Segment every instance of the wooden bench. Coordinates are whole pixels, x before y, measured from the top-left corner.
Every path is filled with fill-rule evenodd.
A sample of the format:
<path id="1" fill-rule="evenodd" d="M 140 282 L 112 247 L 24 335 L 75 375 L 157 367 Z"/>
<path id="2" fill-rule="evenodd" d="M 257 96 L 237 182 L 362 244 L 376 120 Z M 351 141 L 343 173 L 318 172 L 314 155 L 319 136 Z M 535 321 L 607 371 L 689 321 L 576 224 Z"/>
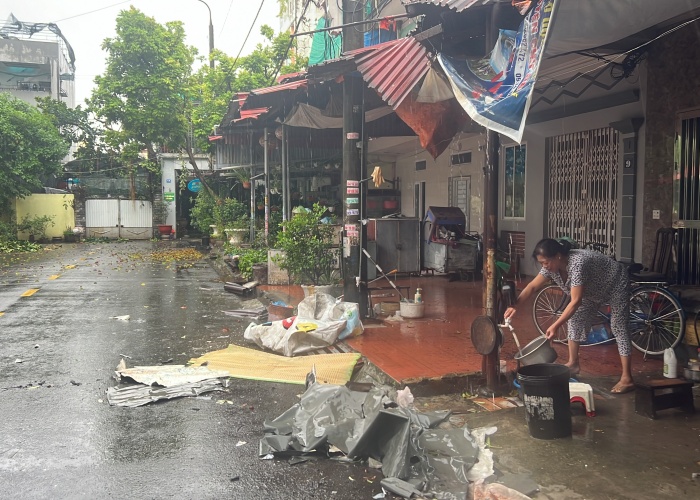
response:
<path id="1" fill-rule="evenodd" d="M 675 408 L 680 408 L 685 411 L 690 413 L 694 413 L 694 405 L 692 389 L 694 383 L 681 379 L 653 379 L 636 383 L 635 400 L 635 412 L 652 419 L 656 419 L 656 412 L 660 410 Z"/>

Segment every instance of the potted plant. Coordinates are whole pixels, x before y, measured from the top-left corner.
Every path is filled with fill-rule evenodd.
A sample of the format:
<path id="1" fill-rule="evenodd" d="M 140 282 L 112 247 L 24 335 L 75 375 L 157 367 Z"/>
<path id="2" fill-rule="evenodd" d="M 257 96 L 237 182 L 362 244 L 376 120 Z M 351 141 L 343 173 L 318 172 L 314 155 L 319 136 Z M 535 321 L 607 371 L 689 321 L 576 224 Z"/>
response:
<path id="1" fill-rule="evenodd" d="M 64 242 L 69 243 L 75 243 L 79 238 L 79 234 L 76 234 L 71 227 L 67 227 L 65 231 L 64 229 L 63 236 Z"/>
<path id="2" fill-rule="evenodd" d="M 218 200 L 214 208 L 214 219 L 216 225 L 221 232 L 222 228 L 231 244 L 240 244 L 244 242 L 249 231 L 249 218 L 247 206 L 234 198 L 227 198 L 222 200 Z"/>
<path id="3" fill-rule="evenodd" d="M 241 183 L 243 189 L 250 189 L 251 185 L 250 177 L 250 173 L 247 168 L 237 168 L 233 170 L 234 174 L 238 179 Z"/>
<path id="4" fill-rule="evenodd" d="M 169 236 L 172 232 L 172 225 L 166 224 L 169 207 L 169 202 L 167 202 L 162 199 L 156 199 L 153 203 L 153 218 L 154 222 L 158 229 L 160 236 Z"/>
<path id="5" fill-rule="evenodd" d="M 340 280 L 336 268 L 337 254 L 334 241 L 335 228 L 330 224 L 321 222 L 327 210 L 316 203 L 312 209 L 293 210 L 294 216 L 288 221 L 281 223 L 283 230 L 277 234 L 276 248 L 284 252 L 275 260 L 281 268 L 287 270 L 292 280 L 296 283 L 300 284 L 307 294 L 310 285 L 318 292 L 318 287 L 323 286 L 329 292 Z"/>

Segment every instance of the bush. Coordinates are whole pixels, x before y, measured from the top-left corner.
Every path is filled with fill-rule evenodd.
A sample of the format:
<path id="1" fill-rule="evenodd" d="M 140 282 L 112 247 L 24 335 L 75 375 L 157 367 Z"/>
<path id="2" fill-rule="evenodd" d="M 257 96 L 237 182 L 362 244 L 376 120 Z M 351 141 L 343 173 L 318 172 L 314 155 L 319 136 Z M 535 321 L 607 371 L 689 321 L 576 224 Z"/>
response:
<path id="1" fill-rule="evenodd" d="M 222 200 L 217 201 L 215 205 L 213 214 L 215 223 L 221 232 L 228 228 L 243 229 L 248 228 L 249 222 L 248 207 L 234 198 L 227 198 Z"/>
<path id="2" fill-rule="evenodd" d="M 45 238 L 48 225 L 54 226 L 55 224 L 53 220 L 55 216 L 31 216 L 29 214 L 25 215 L 17 226 L 17 230 L 23 232 L 27 232 L 36 239 L 40 240 Z"/>
<path id="3" fill-rule="evenodd" d="M 311 210 L 297 213 L 288 221 L 282 223 L 284 230 L 279 232 L 277 236 L 276 248 L 284 251 L 285 255 L 276 261 L 282 269 L 286 269 L 294 281 L 299 284 L 322 285 L 330 285 L 335 284 L 339 281 L 335 274 L 335 266 L 336 256 L 333 250 L 334 245 L 333 238 L 335 230 L 330 224 L 321 223 L 327 209 L 315 203 Z"/>
<path id="4" fill-rule="evenodd" d="M 191 221 L 192 226 L 194 227 L 204 234 L 210 234 L 211 230 L 210 226 L 215 224 L 214 213 L 215 199 L 204 190 L 199 192 L 192 208 L 190 209 Z"/>
<path id="5" fill-rule="evenodd" d="M 224 247 L 225 254 L 238 256 L 238 268 L 241 274 L 245 279 L 250 280 L 252 279 L 253 272 L 253 266 L 259 264 L 267 264 L 267 257 L 268 253 L 267 248 L 243 248 L 226 243 Z"/>

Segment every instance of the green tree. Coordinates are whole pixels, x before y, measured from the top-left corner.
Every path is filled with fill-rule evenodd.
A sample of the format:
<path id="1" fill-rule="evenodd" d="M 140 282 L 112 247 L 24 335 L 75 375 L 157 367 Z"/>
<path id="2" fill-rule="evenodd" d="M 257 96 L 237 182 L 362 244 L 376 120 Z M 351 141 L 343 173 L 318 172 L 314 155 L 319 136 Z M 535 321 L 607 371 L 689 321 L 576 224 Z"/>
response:
<path id="1" fill-rule="evenodd" d="M 292 39 L 289 33 L 282 33 L 275 36 L 274 31 L 268 25 L 263 25 L 260 30 L 266 42 L 258 44 L 251 54 L 235 59 L 220 51 L 215 51 L 213 55 L 216 64 L 214 69 L 204 64 L 193 76 L 190 86 L 194 105 L 191 116 L 197 145 L 201 150 L 210 151 L 212 147 L 207 138 L 221 121 L 234 94 L 238 92 L 244 92 L 273 85 L 278 74 L 285 74 L 300 71 L 306 67 L 308 59 L 296 55 L 296 39 Z"/>
<path id="2" fill-rule="evenodd" d="M 120 153 L 108 147 L 104 140 L 104 131 L 100 124 L 92 118 L 90 112 L 79 105 L 74 108 L 69 108 L 65 102 L 46 97 L 47 98 L 37 98 L 37 106 L 44 114 L 48 116 L 63 138 L 74 147 L 71 164 L 71 168 L 82 172 L 86 172 L 108 167 L 111 171 L 118 171 Z"/>
<path id="3" fill-rule="evenodd" d="M 211 190 L 197 166 L 188 138 L 189 126 L 190 91 L 189 87 L 196 50 L 185 44 L 185 34 L 182 22 L 171 22 L 161 25 L 133 7 L 118 14 L 116 26 L 116 37 L 104 40 L 102 47 L 107 53 L 106 73 L 95 78 L 96 87 L 88 102 L 90 108 L 105 127 L 105 141 L 109 146 L 122 152 L 122 160 L 132 174 L 137 166 L 144 167 L 155 173 L 159 171 L 156 149 L 160 145 L 185 151 L 196 173 L 207 189 Z M 139 151 L 146 149 L 149 161 L 144 162 L 139 159 Z"/>
<path id="4" fill-rule="evenodd" d="M 16 197 L 23 197 L 42 187 L 42 178 L 49 175 L 61 173 L 61 161 L 69 152 L 69 143 L 62 138 L 58 130 L 49 118 L 36 108 L 5 93 L 0 93 L 0 183 L 3 187 L 0 191 L 0 208 L 3 212 L 9 208 L 9 202 Z"/>

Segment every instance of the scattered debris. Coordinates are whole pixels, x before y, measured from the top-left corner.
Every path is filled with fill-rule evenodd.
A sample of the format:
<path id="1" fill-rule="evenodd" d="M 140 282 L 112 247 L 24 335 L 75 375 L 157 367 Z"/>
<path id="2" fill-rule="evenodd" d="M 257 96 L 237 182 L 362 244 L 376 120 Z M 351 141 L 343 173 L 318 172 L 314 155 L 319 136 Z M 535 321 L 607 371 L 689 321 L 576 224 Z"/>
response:
<path id="1" fill-rule="evenodd" d="M 82 384 L 82 383 L 72 380 L 70 380 L 70 383 L 75 386 L 81 386 Z"/>
<path id="2" fill-rule="evenodd" d="M 143 385 L 135 385 L 124 387 L 111 387 L 107 389 L 107 397 L 109 404 L 113 406 L 134 407 L 142 406 L 160 400 L 191 396 L 197 396 L 203 393 L 223 389 L 222 382 L 218 379 L 210 379 L 197 382 L 189 383 L 171 387 L 159 387 Z"/>
<path id="3" fill-rule="evenodd" d="M 370 464 L 374 468 L 381 467 L 384 478 L 380 484 L 386 490 L 406 497 L 465 498 L 469 482 L 493 475 L 493 461 L 491 451 L 486 448 L 486 436 L 495 432 L 495 428 L 473 430 L 437 427 L 449 418 L 450 411 L 422 413 L 413 408 L 400 408 L 395 400 L 395 391 L 388 387 L 374 387 L 368 392 L 352 391 L 344 386 L 317 383 L 311 385 L 302 396 L 300 402 L 273 420 L 265 423 L 265 437 L 260 441 L 259 454 L 266 458 L 277 453 L 281 455 L 315 453 L 326 456 L 331 449 L 340 449 L 348 460 L 374 459 Z"/>
<path id="4" fill-rule="evenodd" d="M 253 309 L 241 309 L 226 311 L 222 311 L 225 315 L 229 316 L 245 318 L 251 318 L 259 321 L 263 320 L 264 316 L 266 320 L 267 313 L 267 309 L 263 306 Z"/>
<path id="5" fill-rule="evenodd" d="M 21 359 L 17 358 L 15 361 L 15 363 L 21 363 L 24 361 Z"/>
<path id="6" fill-rule="evenodd" d="M 228 292 L 235 293 L 241 295 L 246 294 L 252 291 L 256 288 L 259 283 L 256 281 L 252 281 L 244 284 L 240 284 L 232 282 L 226 282 L 224 285 L 224 290 Z"/>
<path id="7" fill-rule="evenodd" d="M 249 324 L 244 333 L 244 338 L 262 347 L 289 357 L 305 353 L 333 345 L 338 340 L 359 335 L 365 330 L 359 318 L 359 304 L 342 302 L 336 303 L 335 298 L 328 294 L 322 293 L 317 293 L 302 300 L 298 306 L 298 314 L 289 326 L 288 320 L 273 321 L 268 325 Z"/>
<path id="8" fill-rule="evenodd" d="M 122 321 L 129 321 L 130 319 L 130 315 L 123 315 L 121 316 L 115 316 L 108 318 Z"/>
<path id="9" fill-rule="evenodd" d="M 397 391 L 396 402 L 400 407 L 404 408 L 408 408 L 412 406 L 414 402 L 414 398 L 408 386 L 407 385 L 404 389 Z"/>
<path id="10" fill-rule="evenodd" d="M 221 370 L 213 370 L 207 367 L 203 366 L 167 365 L 163 366 L 138 366 L 131 368 L 121 368 L 121 363 L 115 372 L 115 377 L 119 382 L 123 378 L 128 378 L 136 382 L 150 386 L 156 384 L 165 387 L 170 387 L 179 386 L 185 384 L 224 377 L 228 377 L 228 372 Z"/>
<path id="11" fill-rule="evenodd" d="M 307 375 L 312 366 L 316 365 L 317 380 L 324 383 L 343 384 L 349 381 L 355 366 L 360 357 L 360 353 L 321 354 L 290 358 L 243 347 L 231 344 L 226 349 L 210 352 L 200 357 L 191 359 L 189 363 L 194 366 L 201 366 L 206 362 L 211 369 L 227 371 L 227 376 L 238 378 L 297 384 L 305 385 Z"/>

